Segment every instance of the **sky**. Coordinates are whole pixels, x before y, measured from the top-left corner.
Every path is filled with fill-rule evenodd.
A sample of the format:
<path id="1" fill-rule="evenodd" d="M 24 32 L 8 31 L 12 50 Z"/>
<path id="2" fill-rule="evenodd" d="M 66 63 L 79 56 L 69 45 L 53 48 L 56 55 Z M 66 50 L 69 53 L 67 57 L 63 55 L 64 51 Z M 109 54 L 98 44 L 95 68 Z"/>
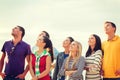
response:
<path id="1" fill-rule="evenodd" d="M 60 51 L 63 51 L 62 44 L 63 41 L 66 37 L 71 36 L 76 40 L 81 42 L 83 47 L 83 52 L 86 51 L 88 39 L 91 34 L 96 34 L 100 36 L 102 40 L 106 39 L 106 36 L 104 32 L 104 28 L 103 26 L 105 21 L 110 21 L 114 22 L 117 26 L 117 30 L 116 34 L 120 35 L 120 9 L 120 0 L 74 0 L 0 0 L 0 44 L 0 48 L 2 48 L 3 42 L 12 38 L 11 33 L 12 28 L 16 26 L 17 25 L 23 26 L 24 27 L 26 31 L 26 36 L 25 34 L 24 40 L 33 46 L 36 42 L 36 39 L 38 35 L 41 31 L 45 30 L 49 33 L 54 46 Z"/>
<path id="2" fill-rule="evenodd" d="M 106 36 L 104 32 L 104 22 L 107 21 L 111 21 L 115 23 L 117 27 L 117 31 L 116 34 L 120 35 L 120 9 L 120 0 L 0 0 L 0 44 L 0 48 L 2 48 L 3 43 L 7 40 L 11 40 L 12 36 L 11 35 L 12 28 L 16 26 L 17 25 L 23 26 L 25 28 L 26 32 L 25 36 L 23 39 L 31 45 L 31 48 L 36 42 L 36 40 L 39 33 L 44 30 L 48 32 L 53 43 L 54 47 L 56 47 L 60 53 L 60 51 L 63 51 L 62 44 L 63 40 L 67 37 L 70 36 L 81 43 L 83 47 L 83 55 L 84 55 L 88 47 L 88 39 L 91 34 L 96 34 L 100 37 L 102 41 L 106 39 Z"/>

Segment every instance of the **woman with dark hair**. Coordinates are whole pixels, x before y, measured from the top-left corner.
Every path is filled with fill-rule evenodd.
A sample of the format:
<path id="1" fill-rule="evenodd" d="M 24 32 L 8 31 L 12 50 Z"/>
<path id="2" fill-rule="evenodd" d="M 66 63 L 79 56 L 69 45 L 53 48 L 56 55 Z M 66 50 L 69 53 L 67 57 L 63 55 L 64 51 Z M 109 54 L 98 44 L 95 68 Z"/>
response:
<path id="1" fill-rule="evenodd" d="M 53 49 L 51 40 L 47 37 L 45 36 L 39 36 L 37 41 L 36 46 L 38 46 L 38 50 L 30 56 L 30 71 L 32 78 L 32 80 L 50 80 L 50 74 L 49 76 L 51 64 L 54 58 L 53 57 Z"/>
<path id="2" fill-rule="evenodd" d="M 64 51 L 59 53 L 57 57 L 56 63 L 53 75 L 53 80 L 64 80 L 65 77 L 63 76 L 59 76 L 58 74 L 62 66 L 63 62 L 66 57 L 68 57 L 69 53 L 69 48 L 72 41 L 73 43 L 74 39 L 71 37 L 67 37 L 63 42 Z"/>
<path id="3" fill-rule="evenodd" d="M 99 36 L 95 34 L 92 34 L 89 38 L 88 42 L 89 46 L 87 51 L 86 54 L 86 67 L 85 65 L 86 73 L 86 79 L 84 80 L 100 80 L 101 78 L 100 72 L 101 68 L 102 53 L 101 44 L 101 40 Z"/>

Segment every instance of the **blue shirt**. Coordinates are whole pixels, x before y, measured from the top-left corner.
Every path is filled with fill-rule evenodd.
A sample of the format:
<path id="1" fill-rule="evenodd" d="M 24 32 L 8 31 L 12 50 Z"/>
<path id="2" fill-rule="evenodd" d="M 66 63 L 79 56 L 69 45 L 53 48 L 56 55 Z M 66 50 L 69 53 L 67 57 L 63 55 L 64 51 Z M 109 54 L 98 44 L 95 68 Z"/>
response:
<path id="1" fill-rule="evenodd" d="M 30 46 L 31 45 L 29 45 L 23 41 L 20 41 L 15 47 L 12 41 L 6 41 L 3 46 L 1 51 L 6 54 L 7 59 L 5 69 L 5 74 L 8 75 L 16 76 L 24 72 L 25 61 L 25 57 L 31 53 Z"/>

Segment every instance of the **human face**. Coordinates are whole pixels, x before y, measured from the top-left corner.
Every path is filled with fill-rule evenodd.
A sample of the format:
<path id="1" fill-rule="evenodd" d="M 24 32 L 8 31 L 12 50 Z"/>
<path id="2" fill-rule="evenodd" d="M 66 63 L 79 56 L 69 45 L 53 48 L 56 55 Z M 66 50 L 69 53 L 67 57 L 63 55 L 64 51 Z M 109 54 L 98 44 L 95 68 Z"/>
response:
<path id="1" fill-rule="evenodd" d="M 69 47 L 71 43 L 69 38 L 66 38 L 63 42 L 63 46 L 64 48 Z"/>
<path id="2" fill-rule="evenodd" d="M 70 45 L 69 51 L 70 50 L 72 52 L 77 52 L 78 50 L 78 44 L 77 43 L 73 41 Z"/>
<path id="3" fill-rule="evenodd" d="M 116 28 L 112 27 L 113 26 L 109 23 L 105 23 L 104 26 L 105 33 L 108 34 L 114 33 L 115 29 Z"/>
<path id="4" fill-rule="evenodd" d="M 36 46 L 37 45 L 39 47 L 41 47 L 45 45 L 43 36 L 39 36 L 37 40 Z"/>
<path id="5" fill-rule="evenodd" d="M 92 34 L 89 38 L 88 42 L 89 46 L 95 46 L 96 42 L 96 40 L 94 36 Z"/>
<path id="6" fill-rule="evenodd" d="M 14 36 L 19 36 L 20 35 L 21 37 L 22 33 L 19 28 L 20 27 L 15 27 L 12 29 L 12 33 L 10 33 Z"/>

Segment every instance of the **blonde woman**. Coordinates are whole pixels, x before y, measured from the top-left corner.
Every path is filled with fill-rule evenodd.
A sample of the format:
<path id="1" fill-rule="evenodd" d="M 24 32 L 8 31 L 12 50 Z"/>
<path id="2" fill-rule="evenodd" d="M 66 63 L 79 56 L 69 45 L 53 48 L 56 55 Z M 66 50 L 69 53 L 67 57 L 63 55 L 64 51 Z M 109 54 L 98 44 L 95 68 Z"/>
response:
<path id="1" fill-rule="evenodd" d="M 82 73 L 84 69 L 85 64 L 85 60 L 83 56 L 81 56 L 82 51 L 82 47 L 81 43 L 80 43 L 77 41 L 73 41 L 70 46 L 69 50 L 70 50 L 69 56 L 65 59 L 61 69 L 59 73 L 60 76 L 65 76 L 66 78 L 66 80 L 82 80 L 83 76 L 82 78 Z"/>

